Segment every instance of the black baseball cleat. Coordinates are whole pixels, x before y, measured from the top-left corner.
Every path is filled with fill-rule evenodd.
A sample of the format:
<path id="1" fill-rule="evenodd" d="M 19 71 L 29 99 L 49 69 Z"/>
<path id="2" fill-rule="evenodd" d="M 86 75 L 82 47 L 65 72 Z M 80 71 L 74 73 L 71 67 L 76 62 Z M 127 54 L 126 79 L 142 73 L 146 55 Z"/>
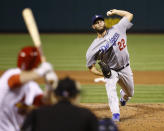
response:
<path id="1" fill-rule="evenodd" d="M 120 104 L 121 106 L 125 106 L 127 101 L 126 101 L 121 98 L 120 99 Z"/>

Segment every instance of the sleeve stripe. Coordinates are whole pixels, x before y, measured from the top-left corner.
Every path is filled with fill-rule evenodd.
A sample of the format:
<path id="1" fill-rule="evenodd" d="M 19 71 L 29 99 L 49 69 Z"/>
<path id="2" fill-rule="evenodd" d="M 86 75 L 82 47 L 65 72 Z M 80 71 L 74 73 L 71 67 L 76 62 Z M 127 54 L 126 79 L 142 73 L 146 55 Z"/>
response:
<path id="1" fill-rule="evenodd" d="M 43 94 L 39 94 L 41 95 L 38 95 L 34 98 L 33 105 L 38 106 L 42 106 L 43 104 L 42 100 L 43 96 Z"/>
<path id="2" fill-rule="evenodd" d="M 8 84 L 11 90 L 12 89 L 17 88 L 21 86 L 20 77 L 20 75 L 18 74 L 14 75 L 12 75 L 8 80 Z"/>

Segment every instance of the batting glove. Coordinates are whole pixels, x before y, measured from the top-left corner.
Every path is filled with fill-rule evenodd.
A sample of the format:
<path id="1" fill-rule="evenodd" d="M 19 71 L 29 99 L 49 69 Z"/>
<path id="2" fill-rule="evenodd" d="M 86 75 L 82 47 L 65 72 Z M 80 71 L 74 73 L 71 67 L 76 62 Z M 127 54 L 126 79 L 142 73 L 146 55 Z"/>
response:
<path id="1" fill-rule="evenodd" d="M 43 76 L 47 73 L 53 71 L 53 68 L 51 64 L 47 62 L 43 62 L 38 68 L 34 70 L 38 75 Z"/>

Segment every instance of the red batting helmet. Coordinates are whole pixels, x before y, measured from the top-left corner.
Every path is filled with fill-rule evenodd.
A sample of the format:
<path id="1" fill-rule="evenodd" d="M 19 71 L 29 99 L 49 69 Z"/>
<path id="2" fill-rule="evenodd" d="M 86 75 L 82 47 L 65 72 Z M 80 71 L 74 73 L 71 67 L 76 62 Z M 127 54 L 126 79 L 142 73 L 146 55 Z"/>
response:
<path id="1" fill-rule="evenodd" d="M 17 66 L 23 70 L 30 70 L 37 67 L 41 62 L 41 59 L 39 51 L 36 47 L 30 46 L 26 46 L 28 47 L 23 47 L 25 48 L 21 49 L 18 55 L 17 64 Z"/>

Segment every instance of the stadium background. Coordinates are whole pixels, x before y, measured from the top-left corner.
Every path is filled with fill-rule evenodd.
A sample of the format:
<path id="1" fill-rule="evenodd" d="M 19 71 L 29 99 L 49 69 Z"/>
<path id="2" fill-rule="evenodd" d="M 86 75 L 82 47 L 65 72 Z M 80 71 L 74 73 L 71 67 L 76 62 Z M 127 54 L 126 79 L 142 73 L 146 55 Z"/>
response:
<path id="1" fill-rule="evenodd" d="M 135 87 L 135 94 L 127 107 L 121 110 L 123 117 L 123 122 L 119 124 L 120 129 L 133 130 L 138 128 L 138 126 L 144 123 L 143 130 L 160 130 L 164 128 L 160 123 L 164 122 L 164 119 L 160 120 L 164 114 L 164 67 L 164 52 L 163 54 L 164 46 L 164 26 L 163 7 L 164 1 L 160 0 L 144 0 L 140 1 L 124 0 L 113 1 L 105 0 L 100 1 L 98 0 L 82 0 L 84 1 L 76 0 L 49 0 L 43 1 L 35 0 L 20 0 L 14 1 L 6 0 L 2 0 L 0 6 L 0 12 L 1 16 L 0 23 L 0 69 L 1 73 L 5 70 L 12 67 L 16 67 L 16 61 L 17 53 L 20 49 L 22 47 L 26 45 L 33 45 L 30 37 L 27 33 L 21 14 L 22 10 L 26 7 L 30 7 L 33 11 L 40 31 L 43 44 L 43 49 L 47 58 L 53 65 L 60 78 L 68 75 L 80 81 L 82 85 L 83 93 L 81 102 L 84 103 L 101 117 L 111 116 L 110 112 L 107 105 L 107 98 L 105 89 L 103 83 L 97 84 L 92 82 L 95 77 L 88 72 L 86 67 L 85 56 L 87 49 L 92 41 L 96 37 L 91 28 L 91 17 L 95 14 L 101 14 L 105 16 L 106 11 L 113 8 L 125 10 L 132 12 L 134 15 L 133 21 L 134 25 L 128 32 L 128 48 L 130 55 L 132 69 L 134 73 Z M 106 22 L 109 27 L 118 21 L 119 17 L 115 17 L 106 18 Z M 100 103 L 92 106 L 90 103 Z M 145 116 L 146 121 L 142 117 L 143 113 Z M 119 88 L 118 86 L 118 96 L 119 94 Z"/>
<path id="2" fill-rule="evenodd" d="M 133 22 L 136 25 L 130 30 L 133 31 L 164 31 L 163 22 L 164 24 L 163 10 L 164 0 L 155 0 L 157 1 L 151 0 L 119 0 L 115 1 L 107 0 L 82 0 L 84 1 L 78 0 L 19 0 L 15 1 L 7 0 L 1 0 L 0 9 L 1 18 L 0 23 L 0 31 L 25 31 L 25 27 L 22 19 L 21 14 L 22 9 L 28 7 L 32 8 L 39 26 L 41 32 L 86 32 L 91 31 L 91 17 L 95 14 L 99 13 L 105 16 L 105 12 L 113 8 L 126 10 L 132 12 L 135 16 Z"/>

